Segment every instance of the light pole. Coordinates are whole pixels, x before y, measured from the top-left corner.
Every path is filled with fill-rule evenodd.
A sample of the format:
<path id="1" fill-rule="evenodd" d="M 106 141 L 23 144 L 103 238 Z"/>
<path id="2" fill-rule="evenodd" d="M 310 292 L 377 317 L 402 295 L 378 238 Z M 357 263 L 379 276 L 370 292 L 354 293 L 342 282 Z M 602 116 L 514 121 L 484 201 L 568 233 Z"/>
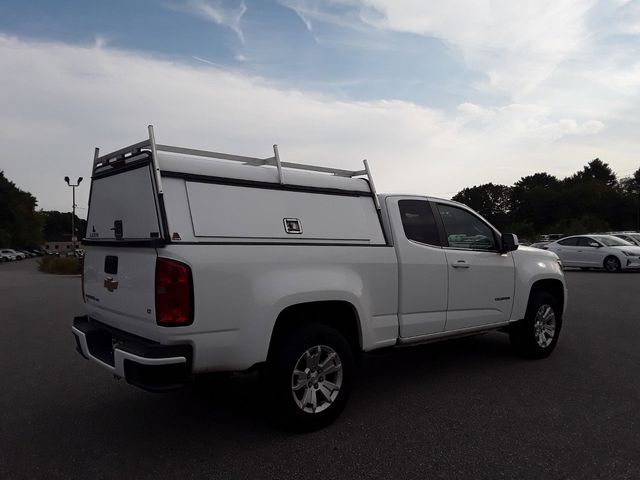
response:
<path id="1" fill-rule="evenodd" d="M 68 176 L 65 176 L 64 179 L 68 186 L 72 187 L 73 200 L 72 207 L 72 217 L 71 221 L 72 237 L 73 255 L 76 255 L 76 242 L 75 221 L 75 210 L 76 206 L 75 197 L 75 188 L 79 186 L 84 177 L 79 177 L 76 184 L 71 184 Z"/>

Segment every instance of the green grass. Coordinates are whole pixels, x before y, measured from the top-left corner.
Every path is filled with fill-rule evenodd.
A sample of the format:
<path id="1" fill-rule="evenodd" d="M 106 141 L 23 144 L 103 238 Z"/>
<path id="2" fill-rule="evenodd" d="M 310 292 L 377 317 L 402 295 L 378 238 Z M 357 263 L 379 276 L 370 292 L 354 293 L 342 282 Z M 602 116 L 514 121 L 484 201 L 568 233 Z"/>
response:
<path id="1" fill-rule="evenodd" d="M 38 262 L 40 271 L 45 273 L 67 275 L 73 275 L 80 274 L 82 270 L 82 265 L 80 257 L 66 257 L 48 256 L 41 258 Z"/>

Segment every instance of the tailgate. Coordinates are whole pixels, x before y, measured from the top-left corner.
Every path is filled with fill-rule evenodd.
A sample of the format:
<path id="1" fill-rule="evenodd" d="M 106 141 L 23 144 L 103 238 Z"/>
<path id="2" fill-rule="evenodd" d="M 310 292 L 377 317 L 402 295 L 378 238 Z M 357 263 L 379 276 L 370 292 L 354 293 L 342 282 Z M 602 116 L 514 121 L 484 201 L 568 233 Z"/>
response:
<path id="1" fill-rule="evenodd" d="M 89 317 L 112 326 L 143 337 L 153 339 L 157 334 L 155 315 L 155 273 L 157 253 L 155 248 L 112 246 L 87 246 L 84 261 L 84 287 L 87 311 Z"/>

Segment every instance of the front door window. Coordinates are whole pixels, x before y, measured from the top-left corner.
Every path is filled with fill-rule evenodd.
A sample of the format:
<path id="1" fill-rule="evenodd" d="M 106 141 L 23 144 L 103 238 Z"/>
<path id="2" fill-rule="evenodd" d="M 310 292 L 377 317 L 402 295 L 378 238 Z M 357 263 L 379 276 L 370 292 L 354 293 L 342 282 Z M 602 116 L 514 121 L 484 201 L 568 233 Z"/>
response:
<path id="1" fill-rule="evenodd" d="M 498 251 L 495 235 L 492 229 L 484 222 L 479 218 L 464 210 L 450 205 L 439 204 L 438 207 L 444 226 L 449 247 L 471 250 L 492 251 Z"/>

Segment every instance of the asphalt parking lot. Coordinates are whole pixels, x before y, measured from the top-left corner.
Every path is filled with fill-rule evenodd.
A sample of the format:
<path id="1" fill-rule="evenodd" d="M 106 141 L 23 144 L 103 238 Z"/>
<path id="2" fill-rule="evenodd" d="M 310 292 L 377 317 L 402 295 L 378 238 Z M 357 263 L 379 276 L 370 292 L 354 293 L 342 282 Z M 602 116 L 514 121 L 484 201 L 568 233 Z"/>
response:
<path id="1" fill-rule="evenodd" d="M 79 278 L 51 276 L 37 272 L 35 259 L 0 266 L 0 479 L 26 478 L 326 478 L 421 478 L 640 479 L 640 273 L 566 272 L 571 298 L 560 342 L 551 358 L 540 361 L 521 360 L 511 356 L 507 336 L 499 333 L 367 356 L 350 403 L 336 423 L 321 431 L 296 436 L 274 429 L 264 408 L 264 395 L 252 377 L 235 379 L 222 391 L 189 389 L 165 394 L 149 394 L 118 381 L 76 354 L 70 328 L 72 317 L 82 311 Z"/>

